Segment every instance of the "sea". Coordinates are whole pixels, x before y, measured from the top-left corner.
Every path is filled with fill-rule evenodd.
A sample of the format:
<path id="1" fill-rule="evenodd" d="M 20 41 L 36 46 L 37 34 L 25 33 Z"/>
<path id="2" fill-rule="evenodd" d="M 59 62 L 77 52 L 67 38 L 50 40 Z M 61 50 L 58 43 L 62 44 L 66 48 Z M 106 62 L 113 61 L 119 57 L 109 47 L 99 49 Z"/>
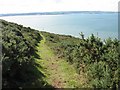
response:
<path id="1" fill-rule="evenodd" d="M 11 22 L 17 23 L 22 25 L 26 27 L 30 27 L 37 30 L 42 31 L 44 31 L 58 34 L 67 35 L 71 35 L 75 37 L 80 37 L 79 33 L 83 32 L 82 33 L 84 34 L 85 38 L 88 38 L 91 34 L 95 34 L 94 35 L 101 38 L 102 39 L 113 38 L 111 39 L 118 38 L 118 14 L 116 13 L 78 13 L 76 14 L 70 14 L 52 15 L 36 15 L 14 16 L 10 16 L 0 17 L 0 19 L 2 19 Z"/>

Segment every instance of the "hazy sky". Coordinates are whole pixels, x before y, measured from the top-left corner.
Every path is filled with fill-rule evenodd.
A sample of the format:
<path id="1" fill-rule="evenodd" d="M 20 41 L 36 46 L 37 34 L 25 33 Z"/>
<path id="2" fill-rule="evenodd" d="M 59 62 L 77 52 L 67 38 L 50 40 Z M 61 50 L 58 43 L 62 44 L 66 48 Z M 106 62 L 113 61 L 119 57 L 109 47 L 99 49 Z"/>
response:
<path id="1" fill-rule="evenodd" d="M 118 9 L 118 1 L 120 0 L 0 0 L 0 13 L 14 13 L 29 12 L 39 12 L 54 11 L 117 11 Z"/>

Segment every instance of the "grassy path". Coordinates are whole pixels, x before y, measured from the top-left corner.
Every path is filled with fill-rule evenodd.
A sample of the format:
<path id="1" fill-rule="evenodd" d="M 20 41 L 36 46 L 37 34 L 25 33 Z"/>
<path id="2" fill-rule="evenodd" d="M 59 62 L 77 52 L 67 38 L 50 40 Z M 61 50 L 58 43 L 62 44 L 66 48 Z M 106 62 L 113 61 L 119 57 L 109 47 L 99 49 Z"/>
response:
<path id="1" fill-rule="evenodd" d="M 38 54 L 40 55 L 41 59 L 42 60 L 37 60 L 43 68 L 42 72 L 43 70 L 43 72 L 46 76 L 45 80 L 51 85 L 56 88 L 70 88 L 79 87 L 81 86 L 80 79 L 79 81 L 80 76 L 75 72 L 75 70 L 72 65 L 71 65 L 67 62 L 64 60 L 59 58 L 55 55 L 54 54 L 50 48 L 45 44 L 45 39 L 43 35 L 42 34 L 43 39 L 39 44 L 37 48 L 38 50 Z"/>

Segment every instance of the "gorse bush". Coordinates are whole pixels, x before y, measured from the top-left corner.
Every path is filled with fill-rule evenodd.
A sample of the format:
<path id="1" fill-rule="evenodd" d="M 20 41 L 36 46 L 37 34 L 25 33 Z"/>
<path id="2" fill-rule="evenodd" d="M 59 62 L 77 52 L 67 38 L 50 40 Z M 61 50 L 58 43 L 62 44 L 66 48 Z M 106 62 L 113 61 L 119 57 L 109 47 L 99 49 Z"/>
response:
<path id="1" fill-rule="evenodd" d="M 105 42 L 100 41 L 100 39 L 99 39 L 93 35 L 91 37 L 85 40 L 82 40 L 82 42 L 80 42 L 81 49 L 82 48 L 85 48 L 79 53 L 83 53 L 84 54 L 80 56 L 84 57 L 80 59 L 85 62 L 83 64 L 87 65 L 86 72 L 90 71 L 88 75 L 89 78 L 91 82 L 89 83 L 92 84 L 94 87 L 99 88 L 97 87 L 102 88 L 110 88 L 117 87 L 118 89 L 118 82 L 119 80 L 118 75 L 119 63 L 118 63 L 120 59 L 119 60 L 120 54 L 117 49 L 119 48 L 120 43 L 117 39 L 111 40 L 110 38 L 104 41 Z M 86 54 L 86 49 L 88 49 L 88 51 Z M 85 44 L 83 43 L 88 43 L 87 45 Z M 81 44 L 83 44 L 85 45 L 81 45 Z"/>
<path id="2" fill-rule="evenodd" d="M 88 81 L 87 83 L 88 87 L 101 88 L 118 88 L 118 84 L 120 80 L 120 69 L 119 65 L 120 59 L 120 41 L 116 39 L 113 39 L 109 38 L 105 40 L 101 40 L 101 39 L 93 35 L 93 34 L 89 37 L 85 39 L 83 34 L 81 32 L 81 39 L 79 38 L 75 38 L 71 36 L 67 36 L 51 34 L 44 32 L 42 32 L 45 37 L 46 35 L 47 43 L 53 50 L 60 58 L 64 58 L 69 62 L 75 66 L 76 70 L 79 74 L 84 73 L 87 75 Z M 59 41 L 56 41 L 56 37 L 57 39 Z"/>
<path id="3" fill-rule="evenodd" d="M 42 79 L 43 75 L 44 76 L 37 68 L 37 63 L 35 61 L 36 58 L 40 58 L 36 53 L 36 48 L 35 48 L 37 44 L 42 38 L 39 33 L 39 31 L 34 30 L 30 28 L 23 27 L 22 25 L 18 25 L 13 23 L 5 22 L 7 21 L 0 20 L 0 24 L 2 25 L 1 30 L 2 28 L 2 60 L 3 68 L 2 77 L 3 75 L 2 84 L 3 88 L 10 88 L 17 87 L 15 88 L 21 87 L 25 88 L 26 87 L 43 87 L 44 83 L 44 81 Z"/>

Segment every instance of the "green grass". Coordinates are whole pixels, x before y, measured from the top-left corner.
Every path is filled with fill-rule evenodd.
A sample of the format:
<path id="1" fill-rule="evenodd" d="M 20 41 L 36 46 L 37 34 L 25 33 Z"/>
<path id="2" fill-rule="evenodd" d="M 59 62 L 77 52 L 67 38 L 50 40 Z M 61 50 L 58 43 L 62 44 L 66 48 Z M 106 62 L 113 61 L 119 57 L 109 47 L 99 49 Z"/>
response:
<path id="1" fill-rule="evenodd" d="M 83 85 L 80 83 L 79 76 L 76 72 L 76 71 L 73 66 L 69 64 L 66 60 L 58 58 L 50 48 L 45 44 L 46 40 L 44 36 L 41 33 L 41 35 L 43 38 L 39 44 L 38 44 L 37 48 L 38 52 L 37 53 L 40 57 L 42 59 L 37 59 L 36 62 L 39 63 L 42 68 L 39 68 L 38 66 L 38 68 L 41 72 L 45 74 L 46 77 L 43 79 L 49 84 L 56 88 L 69 88 L 80 87 Z"/>

